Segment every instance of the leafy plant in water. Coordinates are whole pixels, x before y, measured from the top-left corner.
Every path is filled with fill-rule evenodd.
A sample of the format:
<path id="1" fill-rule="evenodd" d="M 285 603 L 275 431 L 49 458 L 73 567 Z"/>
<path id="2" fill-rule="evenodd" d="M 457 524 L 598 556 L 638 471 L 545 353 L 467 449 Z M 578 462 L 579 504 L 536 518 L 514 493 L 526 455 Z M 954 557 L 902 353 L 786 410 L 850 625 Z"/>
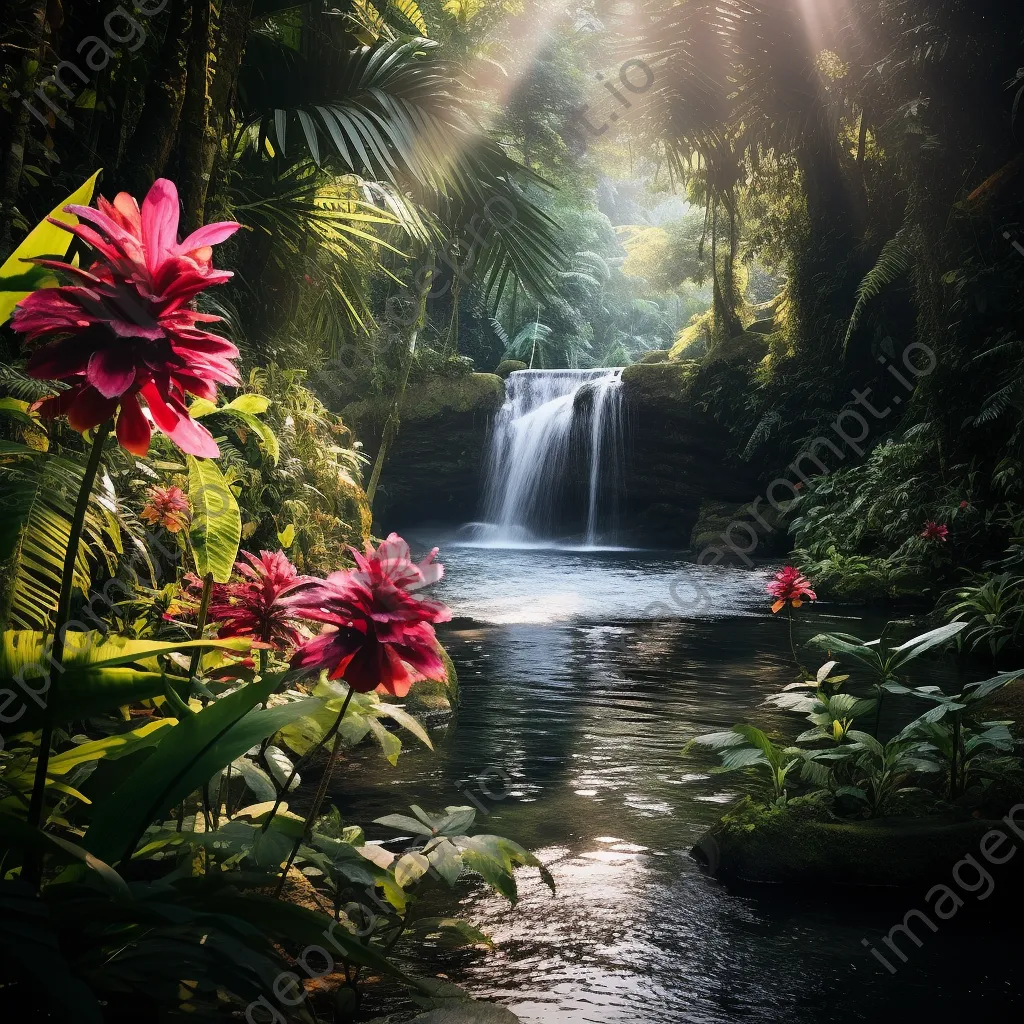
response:
<path id="1" fill-rule="evenodd" d="M 1018 671 L 1001 673 L 987 680 L 968 685 L 960 694 L 947 696 L 936 686 L 908 687 L 895 682 L 886 683 L 886 689 L 891 692 L 910 695 L 933 703 L 932 707 L 904 729 L 902 735 L 923 736 L 948 764 L 948 790 L 950 798 L 954 799 L 963 794 L 973 775 L 992 777 L 998 769 L 1000 756 L 1012 754 L 1016 744 L 1009 728 L 1011 721 L 983 721 L 985 699 L 1009 684 L 1021 678 L 1024 673 Z"/>
<path id="2" fill-rule="evenodd" d="M 791 772 L 807 762 L 809 752 L 792 747 L 781 747 L 773 743 L 764 732 L 751 725 L 739 724 L 727 731 L 708 734 L 694 738 L 685 748 L 684 753 L 694 746 L 708 747 L 718 753 L 722 762 L 720 771 L 727 772 L 754 768 L 769 784 L 773 801 L 784 803 L 787 797 L 786 782 Z"/>
<path id="3" fill-rule="evenodd" d="M 843 760 L 849 762 L 850 784 L 837 787 L 834 792 L 835 797 L 848 796 L 864 802 L 872 816 L 882 815 L 891 810 L 898 797 L 917 788 L 908 784 L 916 773 L 938 773 L 942 768 L 931 755 L 935 751 L 926 740 L 902 733 L 883 744 L 870 734 L 857 730 L 850 730 L 845 737 L 851 742 L 840 748 Z"/>
<path id="4" fill-rule="evenodd" d="M 878 736 L 883 694 L 891 684 L 899 684 L 899 675 L 909 663 L 927 651 L 948 642 L 965 628 L 966 623 L 954 622 L 922 634 L 894 647 L 889 644 L 889 631 L 892 624 L 886 627 L 881 638 L 870 641 L 864 641 L 850 634 L 820 634 L 812 638 L 808 643 L 827 650 L 831 654 L 845 654 L 860 662 L 870 673 L 876 701 L 876 716 L 874 734 Z"/>

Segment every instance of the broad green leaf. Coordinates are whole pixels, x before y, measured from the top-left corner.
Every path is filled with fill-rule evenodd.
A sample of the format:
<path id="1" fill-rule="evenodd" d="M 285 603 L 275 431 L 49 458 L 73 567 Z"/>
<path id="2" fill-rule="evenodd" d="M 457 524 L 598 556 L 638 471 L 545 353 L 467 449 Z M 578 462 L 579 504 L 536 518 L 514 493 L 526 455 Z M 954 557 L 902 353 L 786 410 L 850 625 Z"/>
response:
<path id="1" fill-rule="evenodd" d="M 475 808 L 467 806 L 450 806 L 446 809 L 446 816 L 437 824 L 437 833 L 448 836 L 466 834 L 473 825 L 477 813 Z"/>
<path id="2" fill-rule="evenodd" d="M 967 626 L 967 622 L 953 622 L 911 639 L 894 649 L 893 668 L 901 666 L 928 650 L 949 641 Z"/>
<path id="3" fill-rule="evenodd" d="M 182 690 L 188 679 L 162 672 L 158 656 L 190 647 L 245 649 L 235 647 L 233 641 L 208 640 L 176 643 L 132 639 L 91 632 L 66 632 L 63 670 L 59 673 L 55 706 L 58 722 L 91 717 L 131 703 L 163 695 L 168 682 Z M 18 729 L 31 729 L 41 720 L 47 692 L 47 673 L 52 670 L 49 654 L 49 641 L 42 632 L 29 630 L 5 631 L 0 649 L 0 681 L 25 697 L 24 711 L 12 724 Z M 6 709 L 9 715 L 16 713 L 14 707 Z"/>
<path id="4" fill-rule="evenodd" d="M 433 749 L 429 736 L 420 722 L 413 716 L 398 705 L 382 701 L 377 709 L 378 713 L 391 718 L 401 726 L 411 733 L 429 749 Z"/>
<path id="5" fill-rule="evenodd" d="M 454 886 L 464 870 L 464 864 L 457 848 L 448 839 L 442 838 L 428 845 L 428 850 L 427 854 L 431 867 L 441 875 L 450 886 Z"/>
<path id="6" fill-rule="evenodd" d="M 113 760 L 131 753 L 146 746 L 156 746 L 162 737 L 155 735 L 162 729 L 174 726 L 177 720 L 170 718 L 165 718 L 149 722 L 137 729 L 82 744 L 51 758 L 49 764 L 49 773 L 53 775 L 62 775 L 81 764 L 103 759 Z"/>
<path id="7" fill-rule="evenodd" d="M 53 280 L 52 271 L 23 261 L 44 257 L 65 258 L 74 236 L 45 219 L 34 228 L 0 268 L 0 324 L 5 323 L 12 315 L 17 304 L 29 294 Z M 75 225 L 80 222 L 74 215 L 64 212 L 64 207 L 71 205 L 87 206 L 91 202 L 100 170 L 56 207 L 49 216 L 63 224 Z"/>
<path id="8" fill-rule="evenodd" d="M 238 396 L 224 406 L 223 411 L 234 411 L 254 416 L 264 414 L 271 405 L 271 400 L 261 395 L 253 394 L 243 394 Z"/>
<path id="9" fill-rule="evenodd" d="M 227 583 L 231 576 L 241 540 L 242 521 L 238 504 L 224 476 L 214 461 L 187 455 L 189 475 L 189 496 L 194 511 L 189 535 L 200 577 L 212 573 L 215 583 Z"/>
<path id="10" fill-rule="evenodd" d="M 402 746 L 400 738 L 389 731 L 375 718 L 368 718 L 367 722 L 370 732 L 379 743 L 386 758 L 392 765 L 397 765 Z"/>
<path id="11" fill-rule="evenodd" d="M 417 852 L 409 852 L 404 855 L 395 863 L 394 870 L 396 883 L 404 889 L 418 881 L 430 869 L 430 863 L 427 857 Z"/>
<path id="12" fill-rule="evenodd" d="M 493 948 L 494 944 L 492 939 L 484 933 L 467 922 L 458 919 L 433 917 L 435 918 L 422 918 L 415 921 L 413 927 L 417 933 L 427 937 L 437 936 L 441 937 L 448 933 L 452 933 L 470 945 L 483 944 Z"/>
<path id="13" fill-rule="evenodd" d="M 239 688 L 167 732 L 157 749 L 146 762 L 146 770 L 129 778 L 98 806 L 84 843 L 88 849 L 107 860 L 126 859 L 150 823 L 160 819 L 166 810 L 199 788 L 216 773 L 260 741 L 321 703 L 316 697 L 262 710 L 253 710 L 264 702 L 280 681 L 279 676 L 269 675 L 265 680 Z"/>
<path id="14" fill-rule="evenodd" d="M 110 894 L 120 898 L 131 898 L 126 881 L 109 865 L 80 846 L 62 838 L 34 827 L 22 819 L 0 811 L 0 838 L 8 841 L 13 847 L 25 850 L 43 850 L 63 863 L 71 861 L 80 862 L 95 874 L 104 887 Z M 54 846 L 60 851 L 59 855 L 54 853 Z"/>
<path id="15" fill-rule="evenodd" d="M 417 835 L 433 836 L 433 829 L 414 818 L 399 814 L 394 814 L 375 819 L 374 823 L 400 831 L 410 831 Z"/>

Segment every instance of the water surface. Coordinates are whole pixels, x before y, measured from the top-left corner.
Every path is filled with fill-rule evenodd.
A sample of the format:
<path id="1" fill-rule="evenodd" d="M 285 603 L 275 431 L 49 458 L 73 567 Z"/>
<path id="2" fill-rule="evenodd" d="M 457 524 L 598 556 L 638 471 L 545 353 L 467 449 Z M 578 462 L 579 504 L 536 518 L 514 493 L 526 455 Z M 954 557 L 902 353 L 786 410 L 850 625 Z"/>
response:
<path id="1" fill-rule="evenodd" d="M 483 829 L 514 838 L 547 862 L 558 885 L 553 897 L 530 870 L 520 872 L 520 902 L 514 909 L 476 884 L 460 884 L 455 911 L 494 937 L 496 952 L 425 950 L 419 971 L 441 971 L 479 996 L 497 999 L 530 1024 L 725 1022 L 849 1022 L 1008 1014 L 1024 1007 L 1017 982 L 1022 948 L 1013 921 L 944 925 L 891 977 L 861 943 L 876 943 L 914 905 L 903 895 L 872 901 L 855 892 L 839 895 L 770 891 L 734 893 L 701 874 L 687 851 L 737 796 L 737 779 L 711 773 L 709 759 L 681 756 L 687 739 L 743 720 L 774 721 L 758 704 L 794 677 L 784 622 L 767 614 L 763 586 L 768 570 L 698 569 L 665 553 L 441 548 L 449 572 L 439 591 L 460 618 L 443 636 L 460 674 L 462 705 L 456 721 L 435 732 L 435 753 L 410 747 L 392 770 L 372 750 L 359 750 L 335 797 L 350 820 L 365 822 L 415 801 L 430 809 L 477 800 L 487 809 Z M 820 606 L 799 618 L 798 640 L 828 628 L 875 636 L 881 621 L 841 617 Z"/>

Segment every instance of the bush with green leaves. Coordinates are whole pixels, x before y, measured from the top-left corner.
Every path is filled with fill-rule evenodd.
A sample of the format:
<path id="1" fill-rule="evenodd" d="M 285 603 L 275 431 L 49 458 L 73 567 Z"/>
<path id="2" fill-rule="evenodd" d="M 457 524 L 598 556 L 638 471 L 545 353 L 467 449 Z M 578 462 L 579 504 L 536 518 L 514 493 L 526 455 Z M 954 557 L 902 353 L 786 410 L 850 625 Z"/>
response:
<path id="1" fill-rule="evenodd" d="M 990 783 L 1008 773 L 1020 774 L 1021 765 L 1009 720 L 992 720 L 986 712 L 987 702 L 997 691 L 1024 676 L 1024 672 L 1006 672 L 964 688 L 963 693 L 947 696 L 935 685 L 908 685 L 908 665 L 926 652 L 950 643 L 965 626 L 955 622 L 893 646 L 888 628 L 880 639 L 866 642 L 846 634 L 823 634 L 811 641 L 865 672 L 870 696 L 846 692 L 852 676 L 833 673 L 840 662 L 831 659 L 809 680 L 792 683 L 765 702 L 769 706 L 802 715 L 811 725 L 786 746 L 752 725 L 738 725 L 729 730 L 695 738 L 687 747 L 707 747 L 719 753 L 723 771 L 748 771 L 767 803 L 780 806 L 797 795 L 827 803 L 837 814 L 879 816 L 954 802 L 969 794 L 978 799 Z M 879 734 L 881 700 L 884 694 L 911 696 L 934 706 L 885 740 Z M 858 725 L 863 718 L 874 719 L 873 733 Z"/>

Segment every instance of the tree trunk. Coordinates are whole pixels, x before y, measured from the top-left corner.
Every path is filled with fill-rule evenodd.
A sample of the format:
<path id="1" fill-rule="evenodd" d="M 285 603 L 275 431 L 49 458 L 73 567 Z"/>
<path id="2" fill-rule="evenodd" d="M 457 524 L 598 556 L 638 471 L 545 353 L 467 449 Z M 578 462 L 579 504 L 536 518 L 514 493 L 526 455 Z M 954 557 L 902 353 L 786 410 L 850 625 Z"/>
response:
<path id="1" fill-rule="evenodd" d="M 159 66 L 148 82 L 143 113 L 131 143 L 131 168 L 129 186 L 140 197 L 157 178 L 164 174 L 170 157 L 179 126 L 186 84 L 186 60 L 191 19 L 191 5 L 184 0 L 173 5 L 171 16 L 161 49 Z"/>
<path id="2" fill-rule="evenodd" d="M 13 122 L 0 173 L 0 252 L 7 253 L 11 248 L 14 213 L 18 202 L 28 136 L 29 123 L 31 115 L 25 103 L 16 103 L 14 107 Z M 23 86 L 24 92 L 30 99 L 40 77 L 41 51 L 45 33 L 47 4 L 46 0 L 35 0 L 27 13 L 27 46 L 33 52 L 26 55 L 22 63 Z"/>
<path id="3" fill-rule="evenodd" d="M 181 114 L 179 141 L 181 197 L 183 209 L 183 231 L 186 235 L 201 226 L 209 182 L 206 156 L 212 144 L 208 136 L 211 131 L 210 116 L 210 73 L 213 48 L 213 0 L 193 0 L 191 28 L 188 45 L 187 62 L 187 79 Z"/>
<path id="4" fill-rule="evenodd" d="M 220 9 L 216 67 L 210 89 L 209 123 L 203 155 L 203 172 L 207 184 L 206 203 L 216 194 L 223 175 L 223 139 L 232 132 L 231 110 L 249 31 L 253 0 L 223 0 Z"/>

